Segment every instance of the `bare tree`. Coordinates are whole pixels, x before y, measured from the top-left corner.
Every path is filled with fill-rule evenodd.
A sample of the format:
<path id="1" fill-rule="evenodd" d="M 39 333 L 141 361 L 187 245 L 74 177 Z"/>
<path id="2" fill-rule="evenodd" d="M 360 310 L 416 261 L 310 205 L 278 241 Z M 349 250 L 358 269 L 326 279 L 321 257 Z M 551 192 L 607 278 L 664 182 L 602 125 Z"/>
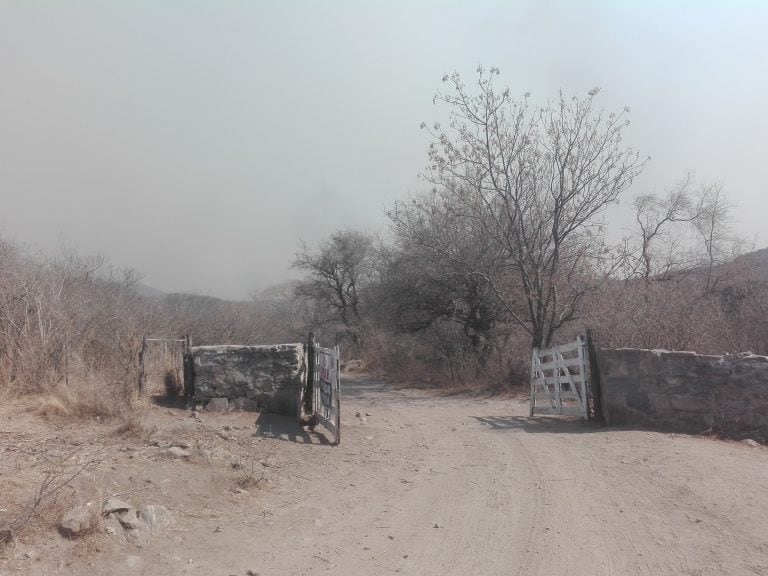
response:
<path id="1" fill-rule="evenodd" d="M 624 265 L 626 278 L 642 278 L 648 283 L 698 271 L 705 274 L 704 292 L 712 291 L 719 280 L 715 276 L 717 267 L 725 264 L 740 254 L 745 242 L 732 232 L 731 204 L 727 199 L 722 183 L 701 184 L 694 188 L 693 175 L 689 174 L 662 197 L 649 193 L 638 195 L 634 202 L 636 229 L 625 241 Z"/>
<path id="2" fill-rule="evenodd" d="M 695 216 L 692 212 L 693 201 L 690 194 L 691 176 L 687 175 L 685 179 L 669 190 L 663 198 L 651 193 L 641 194 L 636 197 L 633 203 L 639 240 L 637 247 L 631 246 L 633 240 L 627 239 L 626 261 L 628 269 L 626 276 L 631 277 L 642 277 L 648 283 L 652 277 L 665 278 L 690 264 L 687 252 L 682 245 L 682 238 L 674 223 L 691 222 Z"/>
<path id="3" fill-rule="evenodd" d="M 702 259 L 706 280 L 705 289 L 707 293 L 713 291 L 719 280 L 715 275 L 715 267 L 723 265 L 732 260 L 743 251 L 745 242 L 732 232 L 732 217 L 731 213 L 733 206 L 728 200 L 721 182 L 708 185 L 703 185 L 699 192 L 696 205 L 696 214 L 693 220 L 693 226 L 702 246 Z"/>
<path id="4" fill-rule="evenodd" d="M 486 237 L 497 260 L 492 270 L 479 268 L 472 260 L 463 262 L 471 272 L 485 281 L 505 308 L 506 313 L 529 333 L 534 347 L 548 346 L 559 328 L 577 317 L 579 306 L 601 265 L 606 251 L 600 217 L 607 205 L 613 203 L 643 169 L 645 161 L 621 140 L 627 123 L 625 112 L 607 114 L 595 107 L 596 88 L 585 97 L 563 98 L 534 111 L 528 106 L 528 95 L 514 102 L 508 88 L 498 91 L 493 82 L 499 72 L 494 67 L 487 72 L 480 67 L 474 94 L 457 73 L 443 78 L 449 91 L 437 93 L 435 100 L 449 107 L 450 123 L 446 129 L 438 124 L 428 130 L 433 140 L 429 148 L 429 165 L 424 175 L 444 201 L 453 207 L 453 216 L 473 230 L 476 237 Z M 395 235 L 413 236 L 415 223 L 429 211 L 426 195 L 400 205 L 392 212 Z M 430 248 L 445 254 L 451 249 L 434 240 Z M 406 217 L 415 212 L 422 216 Z"/>
<path id="5" fill-rule="evenodd" d="M 348 329 L 360 322 L 361 316 L 360 288 L 370 274 L 373 241 L 367 234 L 356 231 L 337 231 L 321 244 L 317 250 L 312 250 L 303 242 L 301 251 L 297 254 L 293 266 L 308 273 L 309 279 L 299 287 L 300 291 L 326 305 L 332 313 L 331 320 L 339 320 Z"/>
<path id="6" fill-rule="evenodd" d="M 484 239 L 465 235 L 459 229 L 461 222 L 438 210 L 433 202 L 431 216 L 418 223 L 419 211 L 395 216 L 407 221 L 413 236 L 408 239 L 402 237 L 386 259 L 386 270 L 374 288 L 373 300 L 377 303 L 379 322 L 392 325 L 397 332 L 423 333 L 435 323 L 446 321 L 459 325 L 464 338 L 482 364 L 495 345 L 497 322 L 502 320 L 505 314 L 490 286 L 476 270 L 488 271 L 495 269 L 491 248 Z M 474 266 L 469 268 L 464 262 L 472 262 Z"/>

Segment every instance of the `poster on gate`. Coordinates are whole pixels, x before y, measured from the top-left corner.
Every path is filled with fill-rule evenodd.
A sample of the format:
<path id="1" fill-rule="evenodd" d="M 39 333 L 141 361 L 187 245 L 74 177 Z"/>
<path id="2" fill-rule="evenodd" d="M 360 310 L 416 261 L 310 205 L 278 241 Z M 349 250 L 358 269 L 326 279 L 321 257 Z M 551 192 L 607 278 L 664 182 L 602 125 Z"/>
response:
<path id="1" fill-rule="evenodd" d="M 327 410 L 333 409 L 333 385 L 336 380 L 336 365 L 335 358 L 329 355 L 323 354 L 319 354 L 319 363 L 318 367 L 319 371 L 320 397 L 323 407 Z"/>
<path id="2" fill-rule="evenodd" d="M 318 347 L 314 348 L 315 353 L 314 366 L 315 364 L 314 377 L 315 388 L 314 395 L 314 412 L 318 422 L 334 434 L 336 445 L 340 440 L 340 391 L 339 368 L 339 352 L 338 348 L 331 349 Z"/>

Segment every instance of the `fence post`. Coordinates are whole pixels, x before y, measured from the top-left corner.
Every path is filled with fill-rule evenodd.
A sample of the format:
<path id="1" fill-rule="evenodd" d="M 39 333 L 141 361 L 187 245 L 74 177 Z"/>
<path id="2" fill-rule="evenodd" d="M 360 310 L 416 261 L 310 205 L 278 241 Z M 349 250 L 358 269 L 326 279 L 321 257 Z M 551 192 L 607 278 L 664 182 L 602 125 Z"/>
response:
<path id="1" fill-rule="evenodd" d="M 338 345 L 335 347 L 336 357 L 336 382 L 334 387 L 336 390 L 336 408 L 337 412 L 336 419 L 336 439 L 335 444 L 339 446 L 341 437 L 341 406 L 340 395 L 341 391 L 340 380 L 341 376 L 340 361 L 340 351 Z"/>
<path id="2" fill-rule="evenodd" d="M 139 391 L 140 395 L 144 395 L 145 383 L 145 355 L 147 343 L 146 335 L 142 335 L 142 343 L 139 352 Z"/>
<path id="3" fill-rule="evenodd" d="M 183 346 L 184 347 L 183 356 L 183 381 L 185 396 L 189 398 L 194 395 L 193 361 L 191 351 L 192 343 L 190 335 L 185 335 Z"/>
<path id="4" fill-rule="evenodd" d="M 530 404 L 530 417 L 534 416 L 535 406 L 535 392 L 536 394 L 535 385 L 536 365 L 537 353 L 538 349 L 534 348 L 532 352 L 531 369 L 531 381 Z"/>
<path id="5" fill-rule="evenodd" d="M 69 386 L 69 364 L 68 360 L 69 354 L 69 339 L 67 334 L 64 345 L 64 353 L 65 375 L 65 384 L 68 389 Z"/>
<path id="6" fill-rule="evenodd" d="M 561 395 L 561 388 L 562 384 L 561 377 L 561 370 L 569 370 L 566 366 L 561 366 L 560 350 L 558 346 L 552 346 L 550 349 L 554 366 L 555 390 L 555 402 L 557 406 L 557 414 L 563 414 L 563 409 Z"/>
<path id="7" fill-rule="evenodd" d="M 315 344 L 313 331 L 308 334 L 307 355 L 307 380 L 305 389 L 304 404 L 305 411 L 310 417 L 314 416 L 314 390 L 315 368 Z"/>
<path id="8" fill-rule="evenodd" d="M 590 373 L 590 388 L 592 392 L 593 402 L 594 419 L 598 421 L 604 421 L 602 406 L 602 391 L 599 367 L 597 357 L 596 348 L 594 344 L 592 329 L 587 329 L 586 334 Z"/>

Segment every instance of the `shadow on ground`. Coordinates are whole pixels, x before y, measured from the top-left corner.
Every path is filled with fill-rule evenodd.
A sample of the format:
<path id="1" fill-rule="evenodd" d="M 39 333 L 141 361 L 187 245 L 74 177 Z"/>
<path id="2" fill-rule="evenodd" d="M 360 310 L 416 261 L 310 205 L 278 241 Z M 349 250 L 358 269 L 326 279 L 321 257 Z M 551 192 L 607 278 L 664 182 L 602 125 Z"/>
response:
<path id="1" fill-rule="evenodd" d="M 185 396 L 154 395 L 151 398 L 151 402 L 155 405 L 171 409 L 187 410 L 188 406 L 188 398 Z"/>
<path id="2" fill-rule="evenodd" d="M 342 408 L 346 400 L 353 400 L 364 405 L 367 402 L 375 403 L 379 409 L 388 407 L 419 406 L 428 403 L 434 403 L 440 398 L 435 389 L 423 389 L 404 387 L 382 380 L 372 375 L 361 373 L 349 375 L 342 375 L 341 386 Z"/>
<path id="3" fill-rule="evenodd" d="M 300 426 L 295 418 L 269 413 L 260 413 L 256 420 L 256 426 L 257 430 L 255 435 L 267 438 L 271 438 L 284 441 L 307 444 L 329 445 L 333 443 L 326 434 L 324 429 L 320 426 L 313 432 Z"/>
<path id="4" fill-rule="evenodd" d="M 367 398 L 375 396 L 384 392 L 391 392 L 392 388 L 386 383 L 380 380 L 370 378 L 363 374 L 357 374 L 353 375 L 344 375 L 341 382 L 342 400 L 347 399 L 363 400 Z"/>
<path id="5" fill-rule="evenodd" d="M 521 430 L 528 433 L 554 433 L 575 434 L 599 432 L 605 428 L 602 424 L 592 421 L 586 421 L 581 419 L 552 416 L 539 416 L 535 417 L 521 416 L 474 416 L 477 421 L 496 430 Z"/>

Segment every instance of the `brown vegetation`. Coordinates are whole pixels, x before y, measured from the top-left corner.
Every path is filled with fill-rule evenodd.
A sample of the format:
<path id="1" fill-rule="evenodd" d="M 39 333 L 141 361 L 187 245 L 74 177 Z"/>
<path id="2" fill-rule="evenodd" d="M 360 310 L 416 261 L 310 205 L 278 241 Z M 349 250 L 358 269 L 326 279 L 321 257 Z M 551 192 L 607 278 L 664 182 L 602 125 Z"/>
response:
<path id="1" fill-rule="evenodd" d="M 449 126 L 433 125 L 424 178 L 433 189 L 392 207 L 390 242 L 353 230 L 337 231 L 315 248 L 303 244 L 294 264 L 306 277 L 258 293 L 248 302 L 230 302 L 207 296 L 184 294 L 143 296 L 135 272 L 112 268 L 102 258 L 66 253 L 56 258 L 38 254 L 0 239 L 0 395 L 36 394 L 46 398 L 40 412 L 83 418 L 115 418 L 137 402 L 137 356 L 144 335 L 178 338 L 189 334 L 194 344 L 252 344 L 302 341 L 310 330 L 323 342 L 341 345 L 347 358 L 361 358 L 368 369 L 386 372 L 402 380 L 436 386 L 478 385 L 502 389 L 525 383 L 531 346 L 544 346 L 592 328 L 602 344 L 714 351 L 768 351 L 768 333 L 762 320 L 768 310 L 768 266 L 761 256 L 737 258 L 746 245 L 732 233 L 729 203 L 721 183 L 697 183 L 690 174 L 662 194 L 642 192 L 634 197 L 635 224 L 615 246 L 607 242 L 605 208 L 623 197 L 645 162 L 623 143 L 627 111 L 610 115 L 597 106 L 598 91 L 569 99 L 563 97 L 537 111 L 497 84 L 498 70 L 480 70 L 472 88 L 455 75 L 444 78 L 448 89 L 434 100 L 448 109 Z M 153 343 L 146 352 L 152 391 L 175 397 L 182 393 L 179 343 Z"/>
<path id="2" fill-rule="evenodd" d="M 347 249 L 368 273 L 355 279 L 355 344 L 363 344 L 354 354 L 364 356 L 366 365 L 405 380 L 449 387 L 470 384 L 498 389 L 527 382 L 530 349 L 569 339 L 591 327 L 601 345 L 696 350 L 709 353 L 768 350 L 768 337 L 764 320 L 768 307 L 767 263 L 763 252 L 740 257 L 747 244 L 732 232 L 731 208 L 722 183 L 697 183 L 691 174 L 662 194 L 643 192 L 633 198 L 635 221 L 619 243 L 609 243 L 604 210 L 624 196 L 645 163 L 622 140 L 627 111 L 609 114 L 596 105 L 597 90 L 584 97 L 563 98 L 538 110 L 530 110 L 526 96 L 515 102 L 508 89 L 495 87 L 498 70 L 478 70 L 478 79 L 470 88 L 457 74 L 443 78 L 449 89 L 436 95 L 435 102 L 447 107 L 451 124 L 426 128 L 432 138 L 424 178 L 433 189 L 396 204 L 389 213 L 393 243 L 348 242 Z M 324 278 L 345 268 L 338 245 L 355 234 L 337 234 L 312 253 L 305 246 L 296 263 L 307 272 L 307 283 L 325 331 L 338 341 L 350 332 L 348 319 L 327 303 L 334 297 Z"/>

